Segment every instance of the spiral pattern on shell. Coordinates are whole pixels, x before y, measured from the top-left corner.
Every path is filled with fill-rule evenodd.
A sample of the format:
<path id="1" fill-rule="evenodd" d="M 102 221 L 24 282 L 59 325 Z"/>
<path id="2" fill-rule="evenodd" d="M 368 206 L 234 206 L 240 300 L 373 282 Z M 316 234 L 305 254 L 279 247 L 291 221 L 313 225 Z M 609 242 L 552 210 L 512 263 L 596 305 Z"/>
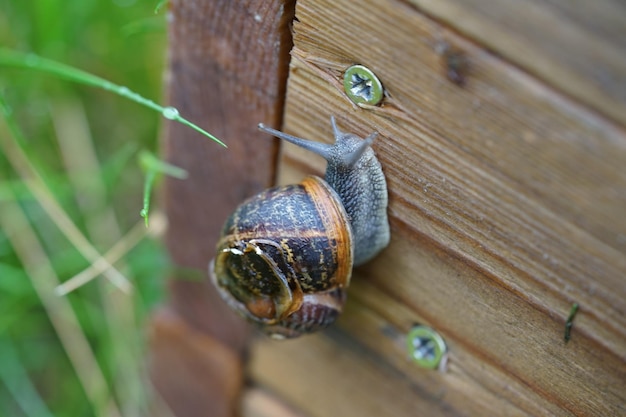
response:
<path id="1" fill-rule="evenodd" d="M 353 263 L 353 238 L 348 216 L 335 191 L 325 181 L 311 175 L 298 184 L 271 188 L 247 200 L 238 207 L 225 223 L 218 245 L 218 254 L 209 273 L 221 295 L 231 307 L 272 335 L 280 337 L 292 337 L 324 327 L 333 322 L 340 313 L 345 301 L 345 289 L 349 284 Z"/>

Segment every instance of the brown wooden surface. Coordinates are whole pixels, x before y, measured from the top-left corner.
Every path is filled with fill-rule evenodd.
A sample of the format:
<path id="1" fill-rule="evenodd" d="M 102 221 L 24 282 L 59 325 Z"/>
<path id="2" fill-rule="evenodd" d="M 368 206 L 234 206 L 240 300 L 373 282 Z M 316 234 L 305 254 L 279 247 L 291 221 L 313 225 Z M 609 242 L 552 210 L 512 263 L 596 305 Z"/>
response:
<path id="1" fill-rule="evenodd" d="M 250 387 L 244 394 L 242 401 L 242 414 L 248 417 L 304 417 L 304 416 L 285 404 L 283 400 L 272 393 L 261 388 L 255 387 Z"/>
<path id="2" fill-rule="evenodd" d="M 485 48 L 495 52 L 521 69 L 546 82 L 577 101 L 596 110 L 622 124 L 626 124 L 626 84 L 623 79 L 626 72 L 626 40 L 624 29 L 626 22 L 626 3 L 618 0 L 600 0 L 573 2 L 569 0 L 528 1 L 508 0 L 407 0 L 424 13 L 465 35 Z"/>
<path id="3" fill-rule="evenodd" d="M 169 223 L 166 240 L 173 262 L 182 270 L 172 278 L 168 312 L 154 318 L 152 344 L 152 374 L 160 393 L 177 416 L 231 416 L 236 413 L 243 381 L 242 366 L 212 366 L 222 362 L 230 363 L 234 355 L 240 362 L 245 359 L 248 343 L 248 327 L 225 306 L 207 280 L 207 266 L 214 253 L 221 226 L 234 207 L 247 197 L 271 185 L 275 175 L 276 143 L 257 131 L 258 122 L 280 126 L 289 52 L 291 45 L 289 26 L 293 18 L 293 1 L 176 0 L 170 1 L 169 22 L 168 84 L 169 104 L 177 108 L 182 115 L 223 140 L 229 147 L 225 149 L 187 127 L 177 123 L 169 123 L 166 130 L 165 153 L 168 161 L 189 171 L 189 178 L 184 181 L 170 179 L 166 182 L 164 197 Z M 225 378 L 224 368 L 240 374 Z"/>
<path id="4" fill-rule="evenodd" d="M 611 12 L 612 2 L 585 3 L 586 13 L 563 10 L 565 3 L 499 2 L 491 16 L 479 9 L 470 14 L 481 18 L 467 30 L 460 14 L 434 20 L 435 2 L 418 2 L 429 14 L 398 0 L 301 0 L 297 2 L 294 42 L 288 87 L 284 130 L 294 135 L 331 142 L 330 114 L 336 114 L 340 128 L 364 136 L 376 129 L 381 135 L 374 146 L 389 180 L 392 244 L 379 258 L 358 270 L 352 280 L 347 309 L 337 326 L 322 334 L 282 343 L 261 338 L 253 350 L 251 371 L 254 381 L 278 394 L 309 416 L 518 415 L 599 416 L 626 415 L 626 135 L 623 116 L 624 54 L 609 57 L 604 51 L 620 49 L 626 36 L 626 15 Z M 419 369 L 408 360 L 403 337 L 415 321 L 437 328 L 450 347 L 447 373 Z M 341 73 L 354 62 L 369 66 L 381 79 L 389 95 L 381 108 L 355 108 L 343 95 Z M 296 182 L 306 173 L 323 173 L 324 162 L 286 145 L 280 165 L 280 182 Z M 469 63 L 463 88 L 445 78 L 444 46 L 463 52 Z M 523 3 L 550 21 L 539 25 L 526 19 L 515 26 L 495 18 L 503 14 L 513 16 Z M 573 302 L 580 303 L 569 343 L 562 341 L 565 321 Z M 597 73 L 611 74 L 612 82 L 598 88 L 597 79 L 585 79 L 591 58 Z M 588 43 L 573 42 L 589 31 L 607 43 L 599 49 Z M 517 49 L 502 39 L 523 39 L 527 49 Z M 442 2 L 464 11 L 459 2 Z"/>
<path id="5" fill-rule="evenodd" d="M 234 414 L 233 410 L 239 409 L 240 396 L 244 380 L 243 365 L 238 353 L 222 343 L 214 337 L 193 329 L 171 311 L 161 310 L 154 318 L 150 337 L 152 354 L 150 365 L 152 380 L 158 392 L 162 394 L 173 414 L 180 416 L 210 415 L 215 416 L 230 416 Z"/>

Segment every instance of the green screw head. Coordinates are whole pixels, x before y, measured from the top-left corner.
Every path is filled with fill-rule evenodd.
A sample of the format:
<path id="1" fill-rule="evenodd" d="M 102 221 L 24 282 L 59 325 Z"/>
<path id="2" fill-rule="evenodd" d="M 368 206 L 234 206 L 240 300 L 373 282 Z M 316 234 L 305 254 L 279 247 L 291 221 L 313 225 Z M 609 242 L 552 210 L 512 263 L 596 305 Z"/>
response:
<path id="1" fill-rule="evenodd" d="M 419 325 L 413 327 L 409 332 L 406 339 L 408 353 L 413 362 L 424 368 L 430 369 L 434 369 L 438 368 L 447 351 L 446 345 L 442 337 L 436 331 L 431 328 L 426 326 Z"/>
<path id="2" fill-rule="evenodd" d="M 344 74 L 344 90 L 352 102 L 356 104 L 362 103 L 374 106 L 379 104 L 383 97 L 383 87 L 380 81 L 372 71 L 363 65 L 353 65 L 346 70 Z"/>

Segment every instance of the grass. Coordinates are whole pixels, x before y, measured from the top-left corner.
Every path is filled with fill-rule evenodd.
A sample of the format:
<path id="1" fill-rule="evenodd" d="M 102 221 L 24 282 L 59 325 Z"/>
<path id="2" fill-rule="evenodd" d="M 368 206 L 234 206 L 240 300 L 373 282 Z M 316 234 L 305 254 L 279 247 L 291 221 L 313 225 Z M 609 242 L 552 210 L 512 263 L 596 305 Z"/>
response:
<path id="1" fill-rule="evenodd" d="M 171 120 L 175 120 L 189 127 L 198 131 L 208 137 L 222 146 L 227 147 L 224 143 L 216 137 L 182 117 L 176 108 L 172 107 L 164 107 L 134 92 L 125 86 L 118 85 L 100 77 L 56 61 L 44 58 L 32 53 L 27 54 L 7 49 L 0 49 L 0 66 L 11 66 L 26 69 L 35 69 L 59 76 L 65 79 L 108 90 L 128 99 L 136 102 L 159 112 L 166 118 Z"/>
<path id="2" fill-rule="evenodd" d="M 153 404 L 157 399 L 145 375 L 146 321 L 151 311 L 163 298 L 163 284 L 170 266 L 164 248 L 154 236 L 162 229 L 163 221 L 156 211 L 147 230 L 141 217 L 145 176 L 137 159 L 146 159 L 146 150 L 156 155 L 161 115 L 107 92 L 19 66 L 6 66 L 0 66 L 0 93 L 5 117 L 0 118 L 0 416 L 117 416 L 156 415 Z M 54 60 L 129 88 L 145 97 L 160 101 L 165 49 L 165 9 L 155 16 L 157 2 L 80 0 L 74 1 L 49 0 L 42 2 L 0 0 L 0 46 Z"/>

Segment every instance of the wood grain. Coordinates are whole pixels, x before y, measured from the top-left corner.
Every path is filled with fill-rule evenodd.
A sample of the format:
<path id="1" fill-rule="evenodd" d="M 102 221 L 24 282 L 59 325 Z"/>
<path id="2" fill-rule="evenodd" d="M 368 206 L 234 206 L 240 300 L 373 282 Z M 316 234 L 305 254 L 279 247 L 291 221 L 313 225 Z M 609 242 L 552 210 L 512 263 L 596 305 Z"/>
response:
<path id="1" fill-rule="evenodd" d="M 427 14 L 497 54 L 583 104 L 622 124 L 626 124 L 626 38 L 623 31 L 626 26 L 626 3 L 614 0 L 598 0 L 587 2 L 573 2 L 566 0 L 534 1 L 501 0 L 496 2 L 487 0 L 408 0 L 414 5 Z"/>
<path id="2" fill-rule="evenodd" d="M 304 417 L 303 415 L 293 410 L 293 408 L 286 406 L 282 400 L 266 390 L 256 387 L 252 387 L 245 392 L 242 401 L 242 414 L 248 417 Z"/>
<path id="3" fill-rule="evenodd" d="M 166 180 L 164 198 L 169 224 L 166 241 L 172 260 L 178 268 L 170 284 L 169 316 L 174 316 L 189 329 L 172 338 L 169 332 L 155 332 L 153 364 L 175 360 L 176 355 L 196 355 L 199 368 L 173 373 L 166 364 L 154 367 L 153 379 L 158 382 L 159 391 L 175 414 L 181 416 L 235 416 L 238 396 L 243 388 L 243 365 L 248 347 L 248 326 L 226 307 L 207 280 L 207 266 L 215 252 L 215 247 L 223 222 L 240 201 L 274 183 L 277 144 L 258 132 L 257 124 L 261 122 L 274 126 L 280 126 L 285 95 L 288 55 L 291 44 L 289 26 L 293 18 L 293 1 L 170 0 L 169 23 L 168 84 L 169 104 L 177 108 L 182 115 L 223 140 L 229 147 L 225 149 L 189 128 L 177 123 L 169 123 L 166 128 L 164 149 L 168 161 L 190 172 L 186 181 L 170 179 Z M 230 368 L 239 375 L 229 375 L 213 362 L 230 361 L 233 356 L 241 363 Z M 158 314 L 152 327 L 157 330 L 167 325 Z M 200 344 L 207 349 L 203 353 L 196 341 L 204 338 L 213 342 Z M 190 367 L 194 360 L 188 358 L 180 364 Z"/>
<path id="4" fill-rule="evenodd" d="M 166 241 L 173 260 L 178 266 L 199 269 L 204 276 L 223 223 L 232 210 L 245 198 L 269 186 L 274 178 L 275 143 L 261 136 L 256 127 L 260 121 L 277 126 L 281 117 L 286 72 L 285 57 L 289 47 L 285 38 L 292 15 L 285 9 L 285 2 L 180 1 L 172 3 L 169 94 L 171 104 L 190 119 L 226 142 L 229 147 L 224 149 L 185 126 L 175 123 L 168 123 L 166 154 L 172 163 L 189 171 L 189 178 L 185 181 L 167 180 L 165 198 L 169 224 Z M 232 326 L 207 319 L 216 314 L 227 318 L 232 316 L 216 298 L 213 290 L 206 282 L 196 283 L 188 281 L 176 281 L 172 286 L 174 306 L 189 322 L 210 332 L 222 335 L 218 337 L 240 350 L 245 347 L 245 341 L 238 340 L 239 320 L 231 320 Z"/>
<path id="5" fill-rule="evenodd" d="M 154 318 L 150 336 L 150 345 L 151 351 L 150 370 L 152 382 L 169 405 L 168 409 L 176 416 L 193 416 L 198 415 L 227 416 L 234 415 L 239 408 L 240 393 L 244 378 L 242 362 L 237 352 L 210 335 L 200 332 L 188 325 L 171 311 L 161 310 Z"/>
<path id="6" fill-rule="evenodd" d="M 329 334 L 281 344 L 262 340 L 252 367 L 254 378 L 298 405 L 307 415 L 414 415 L 418 409 L 425 415 L 620 415 L 626 413 L 626 134 L 610 112 L 590 110 L 593 97 L 555 89 L 550 80 L 519 69 L 505 54 L 493 55 L 486 45 L 469 40 L 403 2 L 391 0 L 329 1 L 298 1 L 285 118 L 285 131 L 298 136 L 331 142 L 330 114 L 336 114 L 341 128 L 364 136 L 376 129 L 381 136 L 374 146 L 388 178 L 393 243 L 379 258 L 358 270 L 352 281 L 347 312 Z M 406 358 L 402 337 L 416 321 L 435 327 L 450 345 L 450 364 L 445 374 L 417 369 Z M 346 99 L 340 83 L 342 72 L 353 63 L 365 64 L 381 78 L 388 95 L 382 107 L 359 109 Z M 284 146 L 280 182 L 295 182 L 306 173 L 323 173 L 324 163 L 290 146 Z M 464 88 L 447 80 L 442 60 L 441 41 L 461 51 L 470 62 Z M 569 344 L 562 341 L 565 321 L 573 302 L 580 303 Z M 587 45 L 571 46 L 564 53 L 592 54 Z M 600 90 L 593 94 L 610 103 L 611 95 Z M 490 38 L 497 38 L 502 32 L 492 28 Z M 569 66 L 555 57 L 555 65 Z"/>

